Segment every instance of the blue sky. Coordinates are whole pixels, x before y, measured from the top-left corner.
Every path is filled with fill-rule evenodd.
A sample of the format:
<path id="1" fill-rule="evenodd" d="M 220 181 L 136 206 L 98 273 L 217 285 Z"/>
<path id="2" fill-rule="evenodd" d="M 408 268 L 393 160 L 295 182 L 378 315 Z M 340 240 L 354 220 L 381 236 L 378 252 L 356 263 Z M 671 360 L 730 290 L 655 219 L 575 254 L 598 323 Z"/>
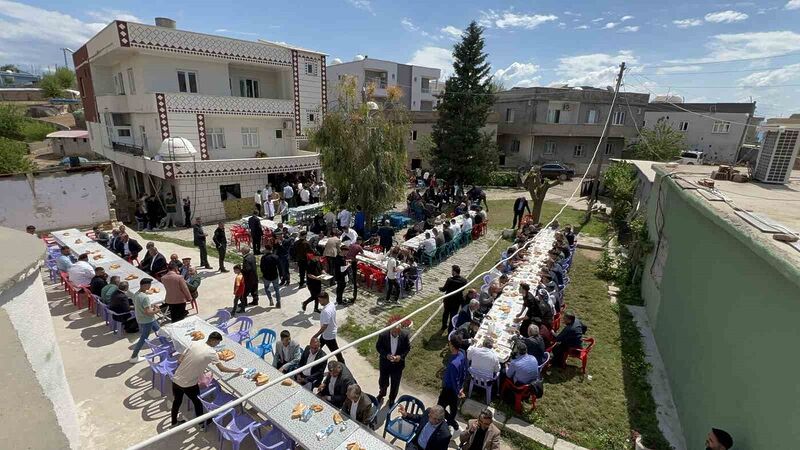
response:
<path id="1" fill-rule="evenodd" d="M 334 0 L 193 2 L 174 0 L 167 2 L 118 2 L 91 0 L 32 1 L 20 2 L 0 0 L 0 61 L 41 68 L 63 63 L 61 46 L 78 47 L 113 18 L 150 23 L 155 15 L 175 18 L 178 28 L 245 39 L 266 39 L 324 51 L 333 60 L 349 61 L 360 55 L 445 68 L 449 67 L 452 44 L 471 19 L 485 25 L 487 48 L 494 75 L 507 87 L 557 84 L 605 86 L 612 83 L 618 62 L 626 61 L 630 69 L 624 80 L 628 91 L 683 95 L 687 101 L 746 101 L 751 97 L 758 102 L 758 113 L 768 116 L 785 115 L 800 111 L 800 0 L 764 0 L 756 2 L 668 1 L 532 1 L 468 0 L 460 1 Z M 718 63 L 735 59 L 753 59 L 748 61 Z"/>

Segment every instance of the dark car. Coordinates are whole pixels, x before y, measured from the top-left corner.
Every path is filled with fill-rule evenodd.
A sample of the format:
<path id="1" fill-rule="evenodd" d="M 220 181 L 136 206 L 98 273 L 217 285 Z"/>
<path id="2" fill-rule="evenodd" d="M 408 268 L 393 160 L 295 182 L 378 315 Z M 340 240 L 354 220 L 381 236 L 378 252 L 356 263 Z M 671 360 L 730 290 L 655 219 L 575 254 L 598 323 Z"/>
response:
<path id="1" fill-rule="evenodd" d="M 571 168 L 566 167 L 561 164 L 557 163 L 549 163 L 541 165 L 540 171 L 543 177 L 551 179 L 559 179 L 563 181 L 572 179 L 575 174 L 575 170 Z"/>

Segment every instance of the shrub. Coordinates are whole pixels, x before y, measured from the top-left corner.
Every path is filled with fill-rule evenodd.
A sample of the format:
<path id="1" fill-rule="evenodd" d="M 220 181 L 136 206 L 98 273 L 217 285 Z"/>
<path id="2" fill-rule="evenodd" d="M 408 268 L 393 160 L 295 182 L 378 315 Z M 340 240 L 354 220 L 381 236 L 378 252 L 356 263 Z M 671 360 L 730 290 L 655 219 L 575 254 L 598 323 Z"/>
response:
<path id="1" fill-rule="evenodd" d="M 22 139 L 23 137 L 21 130 L 22 124 L 25 119 L 18 108 L 15 106 L 7 104 L 0 104 L 0 137 L 9 139 L 18 140 Z"/>
<path id="2" fill-rule="evenodd" d="M 488 186 L 507 187 L 518 187 L 518 176 L 516 172 L 493 171 L 489 173 L 487 177 L 486 176 L 483 184 Z"/>
<path id="3" fill-rule="evenodd" d="M 23 142 L 0 137 L 0 174 L 7 174 L 32 171 L 35 167 L 34 163 L 29 159 L 27 145 Z"/>
<path id="4" fill-rule="evenodd" d="M 22 123 L 21 130 L 20 130 L 24 140 L 27 142 L 41 141 L 45 139 L 46 135 L 56 130 L 55 126 L 49 123 L 37 120 L 29 119 L 25 119 Z"/>

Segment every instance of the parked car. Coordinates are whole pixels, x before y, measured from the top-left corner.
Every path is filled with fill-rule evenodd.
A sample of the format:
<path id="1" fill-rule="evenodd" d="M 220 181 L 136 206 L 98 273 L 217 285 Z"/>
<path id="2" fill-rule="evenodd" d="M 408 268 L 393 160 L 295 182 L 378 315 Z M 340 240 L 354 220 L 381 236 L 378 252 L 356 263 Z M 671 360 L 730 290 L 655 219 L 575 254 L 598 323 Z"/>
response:
<path id="1" fill-rule="evenodd" d="M 567 167 L 559 163 L 550 163 L 541 165 L 540 171 L 543 177 L 551 179 L 558 179 L 564 181 L 569 180 L 573 178 L 575 174 L 575 170 Z"/>
<path id="2" fill-rule="evenodd" d="M 681 153 L 681 157 L 678 162 L 679 164 L 696 165 L 703 165 L 705 156 L 704 152 L 698 151 L 685 151 Z"/>

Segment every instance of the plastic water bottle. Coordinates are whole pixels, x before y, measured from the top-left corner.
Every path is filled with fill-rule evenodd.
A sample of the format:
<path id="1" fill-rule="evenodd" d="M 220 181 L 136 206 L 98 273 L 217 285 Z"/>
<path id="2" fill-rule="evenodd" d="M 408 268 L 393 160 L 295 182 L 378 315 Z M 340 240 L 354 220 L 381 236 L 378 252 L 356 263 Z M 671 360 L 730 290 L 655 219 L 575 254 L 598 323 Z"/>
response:
<path id="1" fill-rule="evenodd" d="M 325 429 L 325 435 L 327 436 L 333 433 L 335 428 L 333 423 Z"/>
<path id="2" fill-rule="evenodd" d="M 302 413 L 301 416 L 301 420 L 305 422 L 306 422 L 310 419 L 313 414 L 313 412 L 310 408 L 306 408 Z"/>

